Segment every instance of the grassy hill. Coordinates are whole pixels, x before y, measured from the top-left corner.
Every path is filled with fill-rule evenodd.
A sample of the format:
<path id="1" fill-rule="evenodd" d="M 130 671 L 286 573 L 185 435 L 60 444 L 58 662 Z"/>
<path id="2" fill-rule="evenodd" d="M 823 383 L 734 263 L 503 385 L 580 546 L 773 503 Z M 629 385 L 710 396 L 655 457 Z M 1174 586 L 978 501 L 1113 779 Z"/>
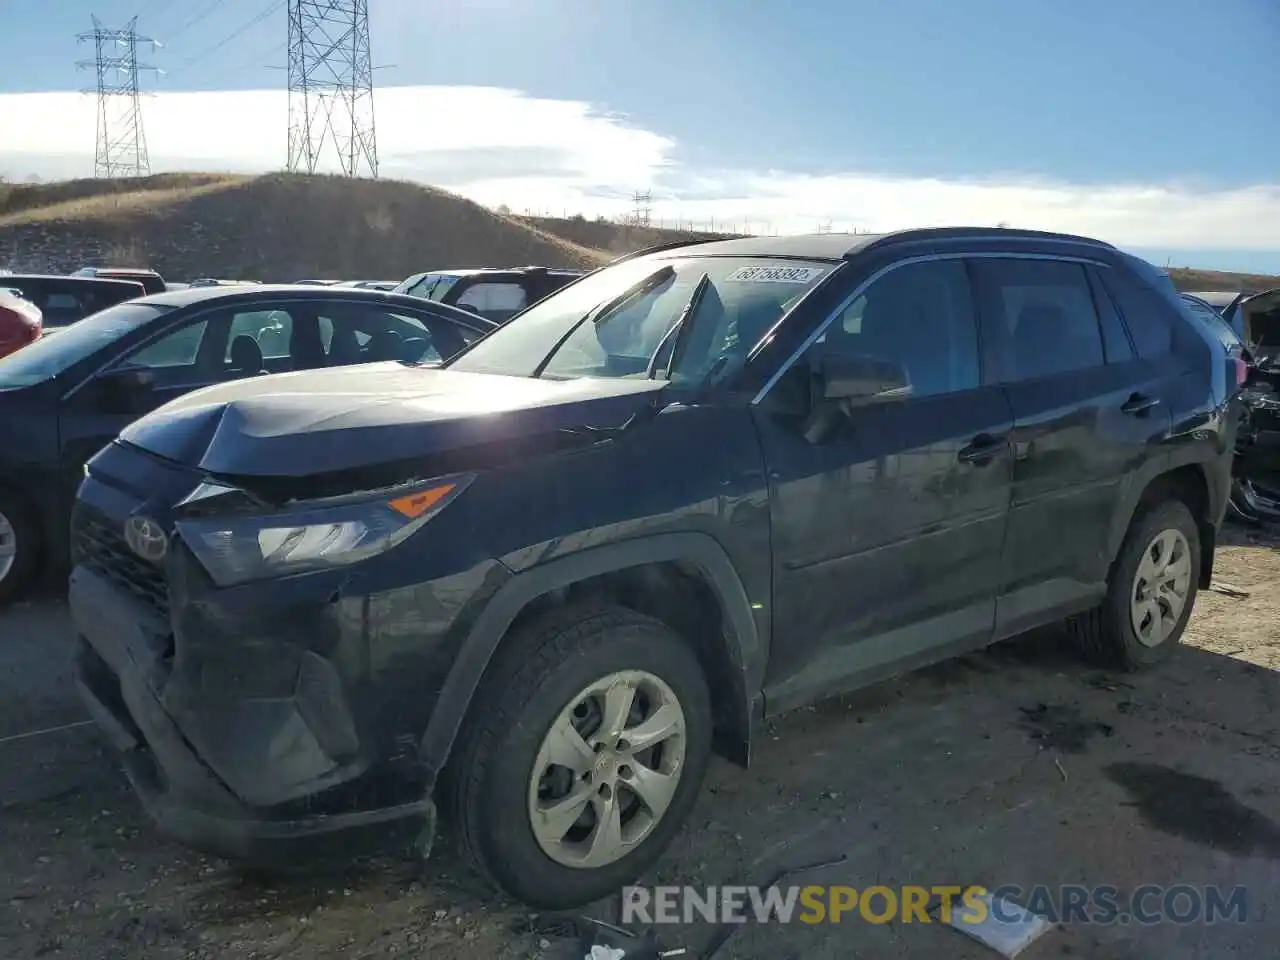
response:
<path id="1" fill-rule="evenodd" d="M 97 263 L 146 264 L 173 279 L 215 276 L 284 281 L 306 277 L 398 279 L 415 272 L 438 267 L 525 265 L 596 266 L 609 256 L 438 189 L 400 182 L 273 174 L 264 176 L 162 175 L 128 181 L 81 180 L 55 184 L 0 186 L 0 264 L 19 269 L 62 271 Z"/>
<path id="2" fill-rule="evenodd" d="M 175 280 L 212 276 L 284 281 L 307 277 L 393 279 L 436 267 L 535 265 L 593 267 L 631 250 L 696 236 L 668 229 L 635 227 L 599 220 L 506 216 L 446 191 L 405 182 L 280 174 L 257 176 L 176 173 L 121 180 L 86 179 L 44 184 L 0 184 L 0 265 L 23 270 L 65 272 L 90 264 L 148 265 Z M 1174 267 L 1170 272 L 1180 289 L 1215 290 L 1280 286 L 1280 278 Z"/>

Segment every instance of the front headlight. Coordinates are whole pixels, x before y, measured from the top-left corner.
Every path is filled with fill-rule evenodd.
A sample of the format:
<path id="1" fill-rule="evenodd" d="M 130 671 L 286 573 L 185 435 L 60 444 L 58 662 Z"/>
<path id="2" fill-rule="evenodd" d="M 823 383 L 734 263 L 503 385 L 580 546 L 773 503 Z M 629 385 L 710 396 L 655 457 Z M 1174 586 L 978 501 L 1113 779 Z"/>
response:
<path id="1" fill-rule="evenodd" d="M 389 550 L 409 537 L 443 509 L 467 487 L 475 475 L 461 475 L 435 479 L 427 483 L 348 497 L 303 503 L 280 513 L 201 517 L 176 521 L 175 529 L 218 586 L 224 587 L 255 580 L 313 571 L 353 563 Z"/>

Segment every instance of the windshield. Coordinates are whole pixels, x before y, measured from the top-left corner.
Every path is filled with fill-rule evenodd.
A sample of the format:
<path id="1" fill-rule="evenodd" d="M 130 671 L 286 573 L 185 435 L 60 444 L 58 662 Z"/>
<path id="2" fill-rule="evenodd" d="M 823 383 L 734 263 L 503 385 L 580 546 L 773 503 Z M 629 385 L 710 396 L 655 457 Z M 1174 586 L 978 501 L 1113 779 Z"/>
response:
<path id="1" fill-rule="evenodd" d="M 445 295 L 458 279 L 457 275 L 445 274 L 427 274 L 405 289 L 397 291 L 421 298 L 442 301 Z"/>
<path id="2" fill-rule="evenodd" d="M 43 338 L 0 360 L 0 388 L 30 386 L 60 373 L 144 324 L 174 309 L 169 306 L 125 302 L 105 309 L 64 328 L 55 336 Z"/>
<path id="3" fill-rule="evenodd" d="M 832 263 L 761 257 L 718 257 L 688 255 L 665 259 L 645 257 L 605 268 L 539 302 L 447 365 L 452 370 L 526 377 L 539 376 L 557 379 L 588 377 L 647 377 L 661 360 L 673 381 L 697 382 L 723 376 L 744 363 L 747 354 L 793 304 L 836 266 Z"/>

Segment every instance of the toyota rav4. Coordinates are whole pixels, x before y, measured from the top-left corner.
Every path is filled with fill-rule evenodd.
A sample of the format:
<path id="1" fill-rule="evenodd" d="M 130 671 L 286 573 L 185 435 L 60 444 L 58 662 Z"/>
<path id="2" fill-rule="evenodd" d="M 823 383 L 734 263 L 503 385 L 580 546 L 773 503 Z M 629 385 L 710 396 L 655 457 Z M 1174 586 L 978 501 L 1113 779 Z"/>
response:
<path id="1" fill-rule="evenodd" d="M 1154 268 L 1099 241 L 1027 231 L 954 228 L 892 234 L 719 240 L 644 251 L 575 281 L 439 367 L 396 362 L 240 380 L 188 394 L 133 424 L 89 463 L 75 510 L 70 598 L 78 630 L 77 674 L 83 695 L 159 827 L 194 846 L 238 858 L 270 857 L 326 834 L 403 821 L 427 849 L 440 802 L 472 862 L 502 889 L 536 907 L 567 907 L 604 896 L 654 863 L 690 811 L 712 752 L 746 765 L 763 718 L 1062 619 L 1089 656 L 1119 668 L 1149 667 L 1172 653 L 1213 567 L 1215 538 L 1227 504 L 1239 365 L 1182 307 Z"/>

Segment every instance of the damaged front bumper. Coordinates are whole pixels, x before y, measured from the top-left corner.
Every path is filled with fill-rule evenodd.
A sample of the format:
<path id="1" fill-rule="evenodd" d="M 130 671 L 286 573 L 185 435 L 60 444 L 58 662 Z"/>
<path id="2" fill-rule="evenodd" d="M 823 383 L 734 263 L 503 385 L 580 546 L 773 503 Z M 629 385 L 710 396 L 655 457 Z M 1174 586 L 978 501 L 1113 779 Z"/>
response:
<path id="1" fill-rule="evenodd" d="M 397 769 L 360 740 L 332 662 L 312 652 L 273 643 L 230 642 L 226 658 L 209 657 L 207 644 L 185 650 L 175 641 L 170 619 L 90 566 L 76 565 L 70 582 L 70 605 L 79 635 L 75 660 L 77 688 L 93 717 L 122 757 L 124 768 L 145 809 L 163 832 L 192 848 L 238 860 L 278 864 L 381 840 L 389 825 L 411 828 L 420 846 L 429 846 L 436 819 L 430 787 L 410 769 Z M 322 835 L 341 835 L 344 842 L 318 846 L 309 842 Z M 223 630 L 243 638 L 242 624 L 222 623 Z M 335 636 L 335 650 L 342 650 L 342 636 Z M 341 635 L 341 622 L 328 624 Z"/>

